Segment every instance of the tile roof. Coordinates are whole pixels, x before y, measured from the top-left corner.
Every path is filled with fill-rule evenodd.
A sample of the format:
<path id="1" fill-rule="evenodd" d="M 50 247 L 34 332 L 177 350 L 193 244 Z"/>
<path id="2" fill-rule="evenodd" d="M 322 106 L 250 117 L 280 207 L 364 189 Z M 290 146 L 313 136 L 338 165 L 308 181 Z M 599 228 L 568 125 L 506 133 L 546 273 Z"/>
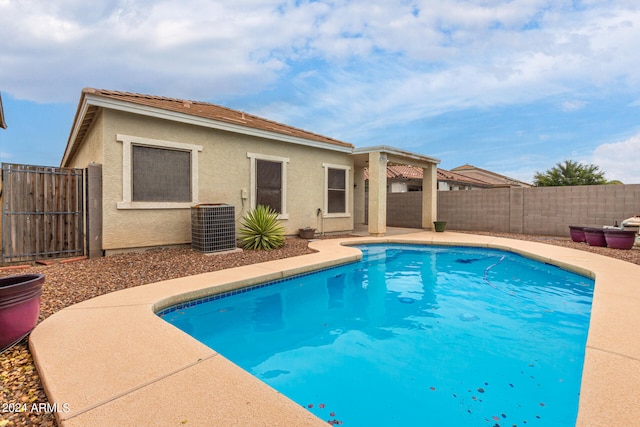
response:
<path id="1" fill-rule="evenodd" d="M 420 168 L 408 165 L 392 165 L 387 167 L 387 179 L 423 179 L 423 172 L 422 168 Z"/>
<path id="2" fill-rule="evenodd" d="M 349 148 L 353 148 L 352 144 L 300 129 L 250 114 L 211 103 L 135 93 L 115 91 L 91 88 L 84 88 L 84 93 L 136 104 L 189 115 L 207 119 L 219 121 L 275 133 Z"/>
<path id="3" fill-rule="evenodd" d="M 386 146 L 370 147 L 357 150 L 352 144 L 247 113 L 211 103 L 136 93 L 92 88 L 83 88 L 68 141 L 60 164 L 65 167 L 79 150 L 94 121 L 102 109 L 111 109 L 176 121 L 234 132 L 247 134 L 285 142 L 306 145 L 358 155 L 366 154 L 368 149 L 375 151 L 389 151 L 395 158 L 412 162 L 417 161 L 437 164 L 439 160 Z"/>
<path id="4" fill-rule="evenodd" d="M 477 186 L 480 187 L 486 187 L 488 188 L 493 186 L 491 183 L 485 180 L 463 175 L 449 170 L 439 169 L 437 171 L 437 181 L 445 181 Z"/>
<path id="5" fill-rule="evenodd" d="M 492 184 L 482 180 L 473 178 L 443 169 L 437 168 L 437 181 L 446 181 L 459 183 L 481 187 L 492 187 Z M 387 179 L 417 179 L 421 180 L 423 177 L 423 169 L 421 168 L 408 165 L 391 165 L 387 167 Z M 364 173 L 365 180 L 369 180 L 368 168 L 365 168 Z"/>
<path id="6" fill-rule="evenodd" d="M 452 169 L 452 171 L 468 177 L 482 180 L 491 184 L 494 186 L 527 187 L 532 187 L 532 185 L 503 175 L 468 164 L 466 164 Z"/>

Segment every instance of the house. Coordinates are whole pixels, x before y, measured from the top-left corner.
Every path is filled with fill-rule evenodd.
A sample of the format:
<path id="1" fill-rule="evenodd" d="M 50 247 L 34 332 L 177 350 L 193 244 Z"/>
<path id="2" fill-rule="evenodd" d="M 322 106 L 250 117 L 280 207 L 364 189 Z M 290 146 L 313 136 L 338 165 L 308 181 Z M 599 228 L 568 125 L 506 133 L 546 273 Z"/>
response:
<path id="1" fill-rule="evenodd" d="M 353 230 L 355 224 L 364 223 L 364 168 L 369 167 L 368 229 L 371 235 L 384 235 L 386 231 L 386 162 L 412 165 L 423 170 L 423 222 L 424 228 L 431 228 L 436 216 L 436 165 L 440 160 L 386 146 L 356 148 L 351 144 L 215 104 L 125 92 L 85 88 L 82 93 L 62 161 L 61 167 L 88 168 L 89 244 L 107 254 L 139 248 L 186 244 L 191 241 L 190 208 L 199 204 L 220 203 L 234 206 L 237 226 L 241 217 L 256 205 L 267 204 L 277 211 L 287 234 L 297 234 L 299 229 L 309 226 L 324 232 L 347 232 Z"/>
<path id="2" fill-rule="evenodd" d="M 1 93 L 0 94 L 0 128 L 5 129 L 7 128 L 7 125 L 5 120 L 3 107 Z"/>
<path id="3" fill-rule="evenodd" d="M 422 169 L 408 165 L 389 165 L 387 168 L 387 191 L 393 193 L 400 193 L 414 191 L 422 191 L 422 184 L 423 176 Z M 437 168 L 437 188 L 439 191 L 460 190 L 472 190 L 479 189 L 494 188 L 495 185 L 483 180 L 467 176 L 439 168 Z M 365 180 L 368 180 L 368 170 L 365 169 Z"/>
<path id="4" fill-rule="evenodd" d="M 491 188 L 495 187 L 492 184 L 484 180 L 467 176 L 448 170 L 438 168 L 438 191 L 474 190 Z"/>
<path id="5" fill-rule="evenodd" d="M 526 188 L 533 187 L 533 185 L 484 169 L 468 164 L 467 164 L 451 169 L 451 171 L 464 176 L 484 181 L 490 184 L 495 188 L 500 187 L 524 187 Z"/>

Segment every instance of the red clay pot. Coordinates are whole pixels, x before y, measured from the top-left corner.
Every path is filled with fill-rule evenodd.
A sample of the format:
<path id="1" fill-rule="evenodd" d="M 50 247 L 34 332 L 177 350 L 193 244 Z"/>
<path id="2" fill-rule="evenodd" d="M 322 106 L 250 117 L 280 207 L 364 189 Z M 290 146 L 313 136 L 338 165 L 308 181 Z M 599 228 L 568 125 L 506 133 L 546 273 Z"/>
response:
<path id="1" fill-rule="evenodd" d="M 591 246 L 595 246 L 606 247 L 607 243 L 604 236 L 604 232 L 602 228 L 584 228 L 584 232 L 587 243 Z"/>
<path id="2" fill-rule="evenodd" d="M 579 226 L 569 226 L 571 239 L 575 242 L 586 242 L 586 238 L 585 233 L 584 231 L 585 227 Z"/>
<path id="3" fill-rule="evenodd" d="M 622 249 L 627 250 L 632 248 L 634 244 L 636 237 L 635 231 L 628 230 L 610 229 L 604 229 L 604 234 L 607 245 L 611 248 L 618 249 Z"/>
<path id="4" fill-rule="evenodd" d="M 44 275 L 40 274 L 27 274 L 0 278 L 0 352 L 19 341 L 30 332 L 36 325 L 39 317 L 42 288 L 44 281 Z"/>

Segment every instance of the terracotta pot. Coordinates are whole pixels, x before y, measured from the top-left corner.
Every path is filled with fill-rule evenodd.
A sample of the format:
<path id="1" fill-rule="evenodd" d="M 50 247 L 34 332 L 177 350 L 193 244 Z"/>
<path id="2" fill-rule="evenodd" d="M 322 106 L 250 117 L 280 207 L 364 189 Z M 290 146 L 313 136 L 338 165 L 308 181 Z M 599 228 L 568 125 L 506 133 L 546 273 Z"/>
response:
<path id="1" fill-rule="evenodd" d="M 604 232 L 602 228 L 584 228 L 584 232 L 587 243 L 591 246 L 595 246 L 606 247 L 607 243 L 604 236 Z"/>
<path id="2" fill-rule="evenodd" d="M 632 248 L 634 244 L 636 237 L 635 231 L 628 230 L 610 229 L 604 229 L 604 234 L 607 245 L 611 248 L 618 249 L 622 249 L 627 250 Z"/>
<path id="3" fill-rule="evenodd" d="M 44 280 L 43 274 L 27 274 L 0 278 L 0 352 L 19 341 L 30 332 L 36 325 L 38 320 L 40 309 L 40 302 Z"/>
<path id="4" fill-rule="evenodd" d="M 584 231 L 585 227 L 579 226 L 569 226 L 571 239 L 575 242 L 586 242 L 586 238 L 585 233 Z"/>

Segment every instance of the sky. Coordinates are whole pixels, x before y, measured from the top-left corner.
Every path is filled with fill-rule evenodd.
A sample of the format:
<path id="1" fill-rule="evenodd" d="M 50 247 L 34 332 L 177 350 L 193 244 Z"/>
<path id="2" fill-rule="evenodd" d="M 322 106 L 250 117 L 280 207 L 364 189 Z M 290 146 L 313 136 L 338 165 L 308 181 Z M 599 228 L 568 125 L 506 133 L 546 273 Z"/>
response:
<path id="1" fill-rule="evenodd" d="M 598 165 L 607 179 L 640 184 L 640 4 L 635 0 L 240 0 L 229 1 L 187 0 L 0 0 L 0 87 L 7 129 L 0 129 L 0 158 L 1 162 L 59 166 L 83 87 L 91 87 L 211 102 L 345 141 L 359 147 L 387 145 L 440 159 L 444 169 L 470 164 L 525 181 L 565 160 Z"/>

